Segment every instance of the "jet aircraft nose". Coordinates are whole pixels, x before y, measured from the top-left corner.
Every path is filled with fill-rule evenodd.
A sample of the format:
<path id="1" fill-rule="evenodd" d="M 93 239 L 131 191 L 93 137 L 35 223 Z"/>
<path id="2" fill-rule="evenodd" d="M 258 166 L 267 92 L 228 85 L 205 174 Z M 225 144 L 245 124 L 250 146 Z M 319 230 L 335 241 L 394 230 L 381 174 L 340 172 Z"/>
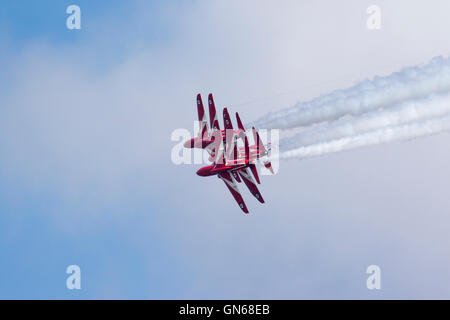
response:
<path id="1" fill-rule="evenodd" d="M 194 139 L 189 139 L 191 140 L 187 140 L 184 144 L 184 147 L 187 148 L 192 148 L 194 147 L 194 143 L 195 143 Z"/>
<path id="2" fill-rule="evenodd" d="M 202 176 L 204 177 L 212 175 L 211 174 L 211 170 L 212 166 L 201 167 L 197 172 L 197 175 Z"/>

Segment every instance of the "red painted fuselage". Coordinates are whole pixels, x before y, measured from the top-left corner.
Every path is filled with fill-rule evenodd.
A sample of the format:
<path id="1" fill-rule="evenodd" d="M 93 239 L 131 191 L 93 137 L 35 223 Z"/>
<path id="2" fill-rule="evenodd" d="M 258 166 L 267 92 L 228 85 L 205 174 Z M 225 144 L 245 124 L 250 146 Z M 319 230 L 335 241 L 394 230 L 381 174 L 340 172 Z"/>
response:
<path id="1" fill-rule="evenodd" d="M 211 165 L 200 168 L 197 172 L 197 175 L 204 177 L 216 175 L 230 170 L 237 170 L 246 167 L 250 164 L 246 161 L 242 160 L 237 160 L 233 162 L 235 163 L 219 166 Z"/>

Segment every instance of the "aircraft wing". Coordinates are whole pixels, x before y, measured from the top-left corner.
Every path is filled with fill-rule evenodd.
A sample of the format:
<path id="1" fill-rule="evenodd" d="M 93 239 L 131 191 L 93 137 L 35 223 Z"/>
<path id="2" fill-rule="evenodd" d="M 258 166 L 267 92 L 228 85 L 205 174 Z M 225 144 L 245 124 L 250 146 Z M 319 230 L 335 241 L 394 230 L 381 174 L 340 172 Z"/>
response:
<path id="1" fill-rule="evenodd" d="M 252 129 L 255 145 L 257 149 L 258 153 L 260 153 L 263 155 L 267 154 L 267 151 L 258 133 L 254 127 L 252 127 Z"/>
<path id="2" fill-rule="evenodd" d="M 246 185 L 255 198 L 262 203 L 264 203 L 264 200 L 261 195 L 253 179 L 248 170 L 248 168 L 245 168 L 238 171 L 239 174 Z"/>
<path id="3" fill-rule="evenodd" d="M 226 130 L 233 130 L 233 127 L 230 116 L 228 112 L 227 108 L 225 108 L 223 109 L 223 113 L 224 125 Z"/>
<path id="4" fill-rule="evenodd" d="M 235 180 L 239 183 L 240 183 L 242 182 L 239 175 L 236 171 L 231 171 L 231 174 Z"/>
<path id="5" fill-rule="evenodd" d="M 217 117 L 216 110 L 213 97 L 211 93 L 210 93 L 208 97 L 208 101 L 210 118 L 210 125 L 212 130 L 220 130 L 220 126 Z"/>
<path id="6" fill-rule="evenodd" d="M 212 156 L 214 165 L 217 166 L 224 166 L 226 162 L 225 155 L 225 148 L 222 137 L 222 133 L 221 132 L 217 130 L 213 132 L 214 141 L 213 144 L 213 150 L 214 156 Z"/>
<path id="7" fill-rule="evenodd" d="M 202 101 L 201 96 L 199 93 L 197 96 L 197 108 L 198 114 L 199 128 L 198 137 L 201 138 L 205 138 L 208 132 L 206 116 L 203 105 Z"/>
<path id="8" fill-rule="evenodd" d="M 250 150 L 248 140 L 246 136 L 244 136 L 244 140 L 245 146 L 244 151 L 247 162 L 247 164 L 250 160 Z M 251 163 L 249 163 L 249 166 L 253 175 L 255 178 L 257 183 L 260 184 L 260 182 L 259 178 L 255 164 Z M 247 172 L 248 174 L 248 169 Z"/>
<path id="9" fill-rule="evenodd" d="M 231 138 L 227 136 L 226 147 L 226 160 L 229 161 L 236 163 L 244 160 L 241 158 L 241 154 L 237 144 L 237 136 L 233 134 L 232 134 Z"/>
<path id="10" fill-rule="evenodd" d="M 229 172 L 223 172 L 218 175 L 219 178 L 224 181 L 224 182 L 232 194 L 237 203 L 244 213 L 249 213 L 249 212 L 242 197 L 236 184 L 234 180 Z"/>
<path id="11" fill-rule="evenodd" d="M 237 145 L 237 136 L 234 131 L 230 116 L 226 107 L 223 110 L 223 117 L 225 128 L 225 141 L 226 159 L 229 160 L 236 161 L 240 158 L 240 154 L 239 149 Z"/>
<path id="12" fill-rule="evenodd" d="M 245 129 L 240 118 L 238 113 L 236 111 L 236 118 L 238 126 L 239 129 L 243 132 L 245 132 Z"/>

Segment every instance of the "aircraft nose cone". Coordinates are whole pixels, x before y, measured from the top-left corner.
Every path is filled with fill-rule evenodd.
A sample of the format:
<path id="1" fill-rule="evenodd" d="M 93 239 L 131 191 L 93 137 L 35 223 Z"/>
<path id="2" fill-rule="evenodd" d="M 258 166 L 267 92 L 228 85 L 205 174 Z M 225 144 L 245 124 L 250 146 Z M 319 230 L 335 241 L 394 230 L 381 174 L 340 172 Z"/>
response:
<path id="1" fill-rule="evenodd" d="M 197 172 L 197 175 L 204 177 L 212 175 L 211 174 L 211 170 L 212 166 L 206 166 L 208 167 L 204 167 L 200 168 Z"/>
<path id="2" fill-rule="evenodd" d="M 196 172 L 198 176 L 206 176 L 205 168 L 201 168 Z"/>
<path id="3" fill-rule="evenodd" d="M 193 139 L 189 139 L 191 140 L 187 140 L 184 144 L 184 147 L 187 148 L 193 148 L 194 144 L 194 140 Z"/>

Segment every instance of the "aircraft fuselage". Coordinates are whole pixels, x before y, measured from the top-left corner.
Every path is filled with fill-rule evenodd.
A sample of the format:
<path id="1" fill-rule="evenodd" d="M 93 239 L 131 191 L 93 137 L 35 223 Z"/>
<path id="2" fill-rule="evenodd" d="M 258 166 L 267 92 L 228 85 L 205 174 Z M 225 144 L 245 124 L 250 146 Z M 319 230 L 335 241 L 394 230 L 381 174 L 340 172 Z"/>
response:
<path id="1" fill-rule="evenodd" d="M 216 175 L 221 173 L 224 172 L 232 170 L 237 170 L 248 166 L 248 162 L 244 162 L 246 163 L 239 163 L 227 165 L 225 165 L 218 167 L 214 165 L 211 165 L 200 168 L 197 172 L 197 175 L 204 177 Z"/>

